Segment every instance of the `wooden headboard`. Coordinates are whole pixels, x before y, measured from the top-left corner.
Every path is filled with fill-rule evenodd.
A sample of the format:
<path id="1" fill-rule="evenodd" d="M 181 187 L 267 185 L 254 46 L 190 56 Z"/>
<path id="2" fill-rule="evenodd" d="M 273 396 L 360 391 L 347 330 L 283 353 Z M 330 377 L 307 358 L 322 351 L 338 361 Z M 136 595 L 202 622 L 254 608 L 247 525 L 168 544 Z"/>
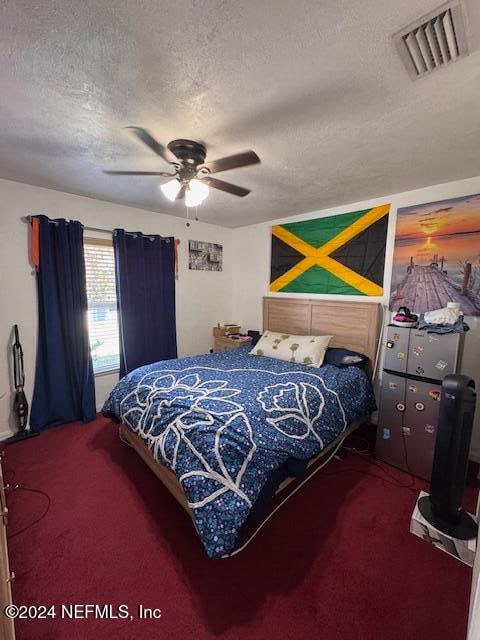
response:
<path id="1" fill-rule="evenodd" d="M 336 347 L 342 347 L 365 354 L 369 357 L 372 365 L 375 361 L 380 329 L 380 304 L 371 302 L 346 302 L 297 298 L 263 297 L 263 330 L 301 335 L 334 335 L 329 346 Z"/>

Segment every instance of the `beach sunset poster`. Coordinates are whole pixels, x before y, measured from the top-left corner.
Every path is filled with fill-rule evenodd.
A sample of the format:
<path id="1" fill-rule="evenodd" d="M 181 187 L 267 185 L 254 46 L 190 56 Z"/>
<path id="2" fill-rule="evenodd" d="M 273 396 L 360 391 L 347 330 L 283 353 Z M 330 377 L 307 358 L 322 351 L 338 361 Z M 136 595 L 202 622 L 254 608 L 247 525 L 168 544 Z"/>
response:
<path id="1" fill-rule="evenodd" d="M 450 301 L 459 303 L 465 316 L 480 315 L 480 193 L 426 204 L 416 205 L 398 209 L 391 288 L 390 309 L 395 311 L 406 305 L 412 312 L 421 313 L 444 307 Z"/>

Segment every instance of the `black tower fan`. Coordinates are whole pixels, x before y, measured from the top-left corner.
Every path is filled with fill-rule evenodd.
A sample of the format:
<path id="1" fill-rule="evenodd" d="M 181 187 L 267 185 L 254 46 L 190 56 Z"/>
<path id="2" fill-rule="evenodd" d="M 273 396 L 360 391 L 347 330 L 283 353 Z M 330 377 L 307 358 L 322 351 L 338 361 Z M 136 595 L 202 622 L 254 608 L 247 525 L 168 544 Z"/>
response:
<path id="1" fill-rule="evenodd" d="M 452 374 L 445 377 L 442 384 L 438 426 L 431 480 L 430 495 L 420 499 L 417 505 L 424 518 L 438 530 L 454 538 L 466 540 L 474 538 L 477 533 L 477 524 L 461 507 L 466 479 L 469 452 L 476 402 L 475 381 L 464 375 Z"/>

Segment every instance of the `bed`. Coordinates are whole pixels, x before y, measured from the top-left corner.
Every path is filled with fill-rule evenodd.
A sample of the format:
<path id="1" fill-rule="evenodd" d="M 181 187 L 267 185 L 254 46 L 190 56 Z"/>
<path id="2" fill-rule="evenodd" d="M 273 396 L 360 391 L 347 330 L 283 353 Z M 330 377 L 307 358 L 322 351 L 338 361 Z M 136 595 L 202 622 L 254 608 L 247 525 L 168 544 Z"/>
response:
<path id="1" fill-rule="evenodd" d="M 327 455 L 363 420 L 376 408 L 370 380 L 365 371 L 355 367 L 339 368 L 329 364 L 316 368 L 263 356 L 249 355 L 250 347 L 242 347 L 237 350 L 158 362 L 135 370 L 120 380 L 105 403 L 103 413 L 120 423 L 120 436 L 134 448 L 190 515 L 207 553 L 212 559 L 233 554 L 239 536 L 273 476 L 293 462 L 304 463 L 304 468 Z M 307 335 L 333 334 L 332 344 L 364 353 L 374 360 L 378 341 L 379 305 L 372 303 L 340 303 L 273 297 L 264 299 L 264 329 Z M 291 479 L 287 476 L 277 487 L 284 492 Z"/>

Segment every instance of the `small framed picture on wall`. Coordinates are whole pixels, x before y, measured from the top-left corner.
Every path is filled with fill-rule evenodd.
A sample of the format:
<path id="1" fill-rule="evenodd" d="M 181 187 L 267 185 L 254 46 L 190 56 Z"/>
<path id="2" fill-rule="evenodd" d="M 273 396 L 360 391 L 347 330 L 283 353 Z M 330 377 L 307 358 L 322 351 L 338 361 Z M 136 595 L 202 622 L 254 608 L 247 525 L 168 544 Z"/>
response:
<path id="1" fill-rule="evenodd" d="M 223 249 L 222 245 L 213 243 L 191 240 L 189 240 L 189 269 L 193 270 L 216 271 L 223 271 Z"/>

